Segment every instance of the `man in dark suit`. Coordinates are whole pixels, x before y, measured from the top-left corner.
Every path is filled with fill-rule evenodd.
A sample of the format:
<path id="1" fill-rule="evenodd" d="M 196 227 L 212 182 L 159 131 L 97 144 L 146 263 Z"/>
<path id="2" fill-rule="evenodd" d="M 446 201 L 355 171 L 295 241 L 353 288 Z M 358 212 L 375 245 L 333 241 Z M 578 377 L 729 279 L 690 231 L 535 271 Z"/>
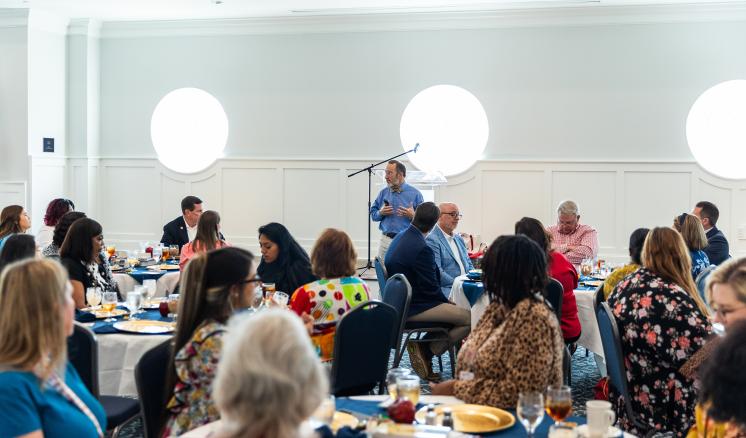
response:
<path id="1" fill-rule="evenodd" d="M 196 235 L 198 222 L 203 210 L 202 207 L 202 200 L 195 196 L 190 195 L 181 200 L 181 206 L 182 215 L 168 223 L 163 228 L 163 235 L 160 242 L 166 245 L 178 245 L 180 249 L 184 245 L 193 240 Z"/>
<path id="2" fill-rule="evenodd" d="M 719 217 L 719 210 L 713 203 L 706 201 L 702 201 L 697 203 L 692 213 L 701 220 L 708 240 L 708 245 L 704 250 L 712 264 L 716 265 L 720 264 L 730 257 L 729 252 L 729 245 L 727 240 L 723 233 L 715 226 Z"/>
<path id="3" fill-rule="evenodd" d="M 389 275 L 400 273 L 405 275 L 412 287 L 412 294 L 407 321 L 418 322 L 431 322 L 451 324 L 447 340 L 425 343 L 408 343 L 409 356 L 414 370 L 423 378 L 432 380 L 440 378 L 432 372 L 432 357 L 443 353 L 466 337 L 470 331 L 470 312 L 449 302 L 441 292 L 440 275 L 433 252 L 426 242 L 426 237 L 438 221 L 440 214 L 439 208 L 433 202 L 424 202 L 417 207 L 411 225 L 394 238 L 386 254 L 385 265 Z"/>

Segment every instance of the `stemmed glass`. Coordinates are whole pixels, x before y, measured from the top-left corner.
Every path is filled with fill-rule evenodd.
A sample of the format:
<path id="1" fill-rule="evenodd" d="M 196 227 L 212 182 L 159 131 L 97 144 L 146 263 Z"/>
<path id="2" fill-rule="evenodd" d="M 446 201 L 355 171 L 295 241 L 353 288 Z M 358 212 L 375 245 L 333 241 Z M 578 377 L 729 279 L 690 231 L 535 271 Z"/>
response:
<path id="1" fill-rule="evenodd" d="M 113 322 L 117 320 L 113 316 L 112 312 L 115 308 L 117 303 L 117 293 L 113 291 L 108 291 L 103 293 L 102 304 L 103 310 L 107 312 L 107 319 L 104 320 L 104 322 Z"/>
<path id="2" fill-rule="evenodd" d="M 126 306 L 129 311 L 130 315 L 130 320 L 137 320 L 136 316 L 135 316 L 138 312 L 142 303 L 142 295 L 138 292 L 134 291 L 132 292 L 128 292 L 126 298 Z"/>
<path id="3" fill-rule="evenodd" d="M 156 263 L 156 264 L 160 264 L 163 253 L 162 247 L 159 245 L 154 245 L 153 248 L 152 256 Z"/>
<path id="4" fill-rule="evenodd" d="M 171 258 L 175 260 L 179 255 L 179 249 L 178 245 L 170 245 L 169 248 L 169 253 L 171 257 Z"/>
<path id="5" fill-rule="evenodd" d="M 90 287 L 86 289 L 86 300 L 88 304 L 91 308 L 94 308 L 100 304 L 102 299 L 102 292 L 100 288 L 94 287 Z"/>
<path id="6" fill-rule="evenodd" d="M 143 285 L 145 289 L 142 291 L 144 300 L 147 302 L 151 302 L 151 304 L 157 290 L 157 284 L 156 280 L 152 279 L 143 280 Z"/>
<path id="7" fill-rule="evenodd" d="M 572 411 L 572 401 L 571 388 L 567 386 L 557 385 L 553 385 L 548 387 L 546 394 L 546 404 L 545 406 L 547 414 L 559 425 L 564 425 L 563 421 L 569 416 Z"/>
<path id="8" fill-rule="evenodd" d="M 543 395 L 539 392 L 528 392 L 526 393 L 520 393 L 517 408 L 517 416 L 526 430 L 529 438 L 532 438 L 537 427 L 543 419 L 544 415 L 544 408 Z"/>

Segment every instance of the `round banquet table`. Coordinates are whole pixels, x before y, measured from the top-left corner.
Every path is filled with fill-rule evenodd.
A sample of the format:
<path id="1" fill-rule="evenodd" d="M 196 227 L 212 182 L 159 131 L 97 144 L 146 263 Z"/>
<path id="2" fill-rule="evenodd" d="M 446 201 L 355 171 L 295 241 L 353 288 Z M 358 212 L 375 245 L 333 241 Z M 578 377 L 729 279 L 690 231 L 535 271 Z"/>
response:
<path id="1" fill-rule="evenodd" d="M 177 285 L 180 277 L 180 271 L 171 271 L 153 272 L 152 270 L 150 275 L 133 275 L 126 273 L 113 273 L 114 280 L 118 283 L 120 291 L 123 295 L 130 291 L 133 291 L 136 285 L 140 285 L 143 279 L 156 279 L 156 290 L 155 297 L 163 297 L 173 292 Z"/>

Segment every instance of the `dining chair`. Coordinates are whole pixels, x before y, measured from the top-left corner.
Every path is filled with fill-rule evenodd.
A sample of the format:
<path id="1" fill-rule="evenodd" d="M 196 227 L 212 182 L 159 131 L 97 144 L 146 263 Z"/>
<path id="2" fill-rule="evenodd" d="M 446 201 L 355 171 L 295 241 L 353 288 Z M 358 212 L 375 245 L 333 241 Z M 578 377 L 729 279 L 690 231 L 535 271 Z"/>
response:
<path id="1" fill-rule="evenodd" d="M 331 371 L 332 393 L 337 397 L 367 394 L 384 381 L 386 376 L 391 346 L 391 340 L 397 330 L 396 323 L 398 317 L 396 309 L 389 305 L 379 301 L 371 300 L 358 305 L 342 316 L 338 323 L 334 339 L 334 358 Z"/>
<path id="2" fill-rule="evenodd" d="M 629 392 L 629 384 L 627 377 L 619 329 L 613 313 L 607 302 L 603 301 L 596 307 L 596 316 L 599 328 L 605 359 L 608 374 L 609 382 L 620 396 L 627 415 L 637 429 L 649 432 L 645 436 L 651 436 L 655 431 L 651 430 L 650 426 L 642 423 L 634 412 L 631 402 L 631 395 Z"/>
<path id="3" fill-rule="evenodd" d="M 448 339 L 448 332 L 453 326 L 447 323 L 425 322 L 411 322 L 406 320 L 412 295 L 411 285 L 403 274 L 399 273 L 392 276 L 387 280 L 382 300 L 396 309 L 398 318 L 396 324 L 398 328 L 391 345 L 395 350 L 395 355 L 393 367 L 398 367 L 409 342 L 416 342 L 427 343 Z M 452 376 L 455 372 L 456 366 L 455 345 L 448 350 L 451 366 Z M 443 372 L 442 355 L 438 355 L 438 360 L 441 373 Z M 438 336 L 427 339 L 422 338 L 427 334 L 433 334 Z"/>
<path id="4" fill-rule="evenodd" d="M 94 333 L 87 327 L 75 321 L 73 334 L 68 339 L 68 359 L 75 369 L 88 389 L 100 402 L 106 414 L 107 420 L 107 426 L 112 438 L 117 438 L 123 427 L 140 415 L 140 405 L 136 399 L 120 396 L 100 395 L 98 377 L 98 346 Z"/>
<path id="5" fill-rule="evenodd" d="M 374 265 L 377 279 L 379 286 L 380 295 L 383 300 L 383 296 L 387 279 L 388 278 L 385 266 L 377 255 L 374 260 Z"/>
<path id="6" fill-rule="evenodd" d="M 705 295 L 705 291 L 707 280 L 709 276 L 717 267 L 716 265 L 710 265 L 699 273 L 695 281 L 696 286 L 700 296 L 705 303 L 709 306 Z"/>
<path id="7" fill-rule="evenodd" d="M 564 291 L 562 284 L 557 280 L 550 277 L 546 287 L 545 288 L 545 297 L 547 301 L 551 304 L 552 309 L 555 313 L 558 319 L 561 320 L 562 314 L 562 306 Z"/>
<path id="8" fill-rule="evenodd" d="M 165 411 L 167 396 L 164 392 L 170 360 L 172 345 L 172 340 L 169 339 L 150 349 L 140 358 L 135 367 L 135 380 L 142 413 L 144 438 L 150 438 L 159 437 L 161 424 Z"/>

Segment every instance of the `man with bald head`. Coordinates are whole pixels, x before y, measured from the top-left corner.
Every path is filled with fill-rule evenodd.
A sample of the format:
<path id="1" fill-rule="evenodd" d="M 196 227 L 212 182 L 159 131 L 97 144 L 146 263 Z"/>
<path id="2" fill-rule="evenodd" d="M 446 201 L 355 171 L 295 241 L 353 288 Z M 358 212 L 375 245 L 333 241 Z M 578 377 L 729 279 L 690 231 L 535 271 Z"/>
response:
<path id="1" fill-rule="evenodd" d="M 449 202 L 439 204 L 440 216 L 437 224 L 427 238 L 427 244 L 433 250 L 436 264 L 440 272 L 440 282 L 441 290 L 447 298 L 450 294 L 454 278 L 467 272 L 473 268 L 464 241 L 455 231 L 462 216 L 457 205 Z"/>

